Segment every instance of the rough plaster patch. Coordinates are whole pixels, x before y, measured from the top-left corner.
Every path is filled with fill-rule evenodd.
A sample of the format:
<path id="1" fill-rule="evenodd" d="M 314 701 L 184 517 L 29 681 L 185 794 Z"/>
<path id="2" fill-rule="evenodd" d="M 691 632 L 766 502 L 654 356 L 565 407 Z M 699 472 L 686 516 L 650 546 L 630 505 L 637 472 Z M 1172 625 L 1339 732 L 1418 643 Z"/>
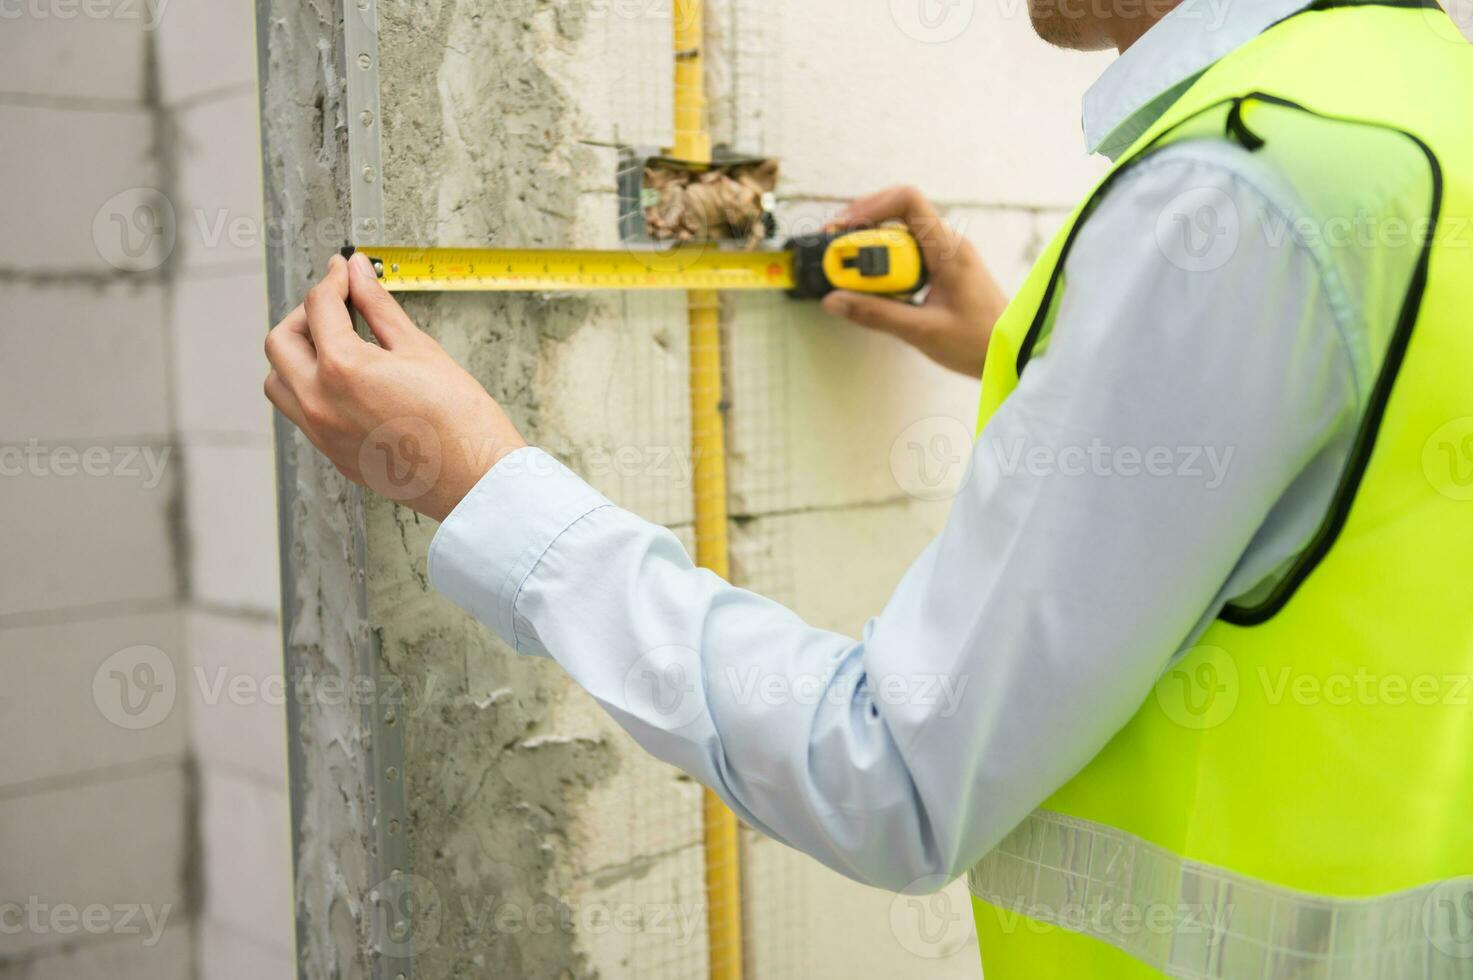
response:
<path id="1" fill-rule="evenodd" d="M 427 884 L 437 903 L 432 929 L 415 948 L 415 977 L 493 976 L 584 977 L 598 973 L 580 944 L 573 892 L 579 873 L 578 835 L 584 798 L 616 775 L 624 748 L 609 722 L 569 724 L 558 716 L 571 687 L 556 664 L 521 658 L 428 589 L 424 564 L 434 525 L 383 500 L 373 500 L 367 512 L 369 615 L 381 637 L 385 663 L 409 699 L 403 717 L 412 873 Z M 585 25 L 584 4 L 512 0 L 497 4 L 383 2 L 380 33 L 384 123 L 386 229 L 389 238 L 420 243 L 568 247 L 597 232 L 581 227 L 583 189 L 606 180 L 596 169 L 605 158 L 575 139 L 582 124 L 576 99 L 561 87 L 552 69 L 576 50 Z M 498 398 L 532 442 L 543 441 L 544 377 L 600 305 L 587 297 L 519 296 L 414 296 L 407 311 Z"/>

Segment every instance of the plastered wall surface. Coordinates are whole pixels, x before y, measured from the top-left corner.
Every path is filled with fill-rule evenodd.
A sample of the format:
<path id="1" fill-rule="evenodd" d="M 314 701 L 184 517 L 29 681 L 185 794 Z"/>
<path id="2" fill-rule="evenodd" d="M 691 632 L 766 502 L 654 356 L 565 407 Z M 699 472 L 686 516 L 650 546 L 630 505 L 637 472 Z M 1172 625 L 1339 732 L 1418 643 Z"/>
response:
<path id="1" fill-rule="evenodd" d="M 424 560 L 435 525 L 377 497 L 365 505 L 367 619 L 380 639 L 384 666 L 408 696 L 403 727 L 411 864 L 422 909 L 413 934 L 416 976 L 702 976 L 705 959 L 698 786 L 648 759 L 548 662 L 523 659 L 428 589 Z M 1099 168 L 1083 160 L 1076 99 L 1102 61 L 1052 52 L 1032 38 L 1023 12 L 976 7 L 955 37 L 917 37 L 882 4 L 814 3 L 773 9 L 751 0 L 712 0 L 708 28 L 713 131 L 718 141 L 783 159 L 780 212 L 785 228 L 813 227 L 849 196 L 905 180 L 929 190 L 1008 284 L 1017 284 L 1044 238 Z M 386 241 L 599 248 L 615 245 L 617 143 L 658 146 L 669 141 L 669 5 L 572 3 L 399 2 L 379 4 Z M 963 441 L 975 410 L 976 382 L 947 374 L 901 346 L 776 298 L 727 300 L 734 576 L 790 602 L 814 624 L 856 633 L 945 518 L 949 457 L 922 458 L 936 435 Z M 555 451 L 617 501 L 690 537 L 685 298 L 683 296 L 410 296 L 405 307 L 505 405 L 529 440 Z M 921 908 L 846 881 L 778 844 L 746 835 L 747 948 L 753 976 L 976 976 L 979 969 L 963 890 Z"/>

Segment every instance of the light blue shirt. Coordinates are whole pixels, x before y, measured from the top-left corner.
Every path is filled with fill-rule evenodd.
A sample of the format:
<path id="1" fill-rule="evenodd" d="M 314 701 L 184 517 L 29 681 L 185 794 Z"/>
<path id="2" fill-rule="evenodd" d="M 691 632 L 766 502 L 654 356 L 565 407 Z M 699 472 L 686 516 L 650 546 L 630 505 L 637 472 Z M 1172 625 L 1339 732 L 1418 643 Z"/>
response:
<path id="1" fill-rule="evenodd" d="M 1185 141 L 1155 155 L 1118 181 L 1082 229 L 1067 264 L 1067 286 L 1051 340 L 979 439 L 947 523 L 858 638 L 810 627 L 794 612 L 696 568 L 671 532 L 617 507 L 537 448 L 512 453 L 485 476 L 436 533 L 428 568 L 432 583 L 523 653 L 551 656 L 649 751 L 714 789 L 744 821 L 854 879 L 895 889 L 964 871 L 1092 758 L 1135 713 L 1164 669 L 1233 600 L 1269 583 L 1305 545 L 1326 512 L 1366 396 L 1369 357 L 1356 324 L 1394 311 L 1362 309 L 1342 269 L 1386 275 L 1408 258 L 1365 244 L 1355 261 L 1325 262 L 1315 242 L 1282 232 L 1300 220 L 1322 223 L 1260 158 L 1225 141 Z M 1084 125 L 1092 146 L 1117 154 L 1213 61 L 1303 5 L 1299 0 L 1254 0 L 1220 8 L 1188 0 L 1117 61 L 1086 96 Z M 1241 229 L 1225 252 L 1163 218 L 1204 196 L 1236 215 Z"/>

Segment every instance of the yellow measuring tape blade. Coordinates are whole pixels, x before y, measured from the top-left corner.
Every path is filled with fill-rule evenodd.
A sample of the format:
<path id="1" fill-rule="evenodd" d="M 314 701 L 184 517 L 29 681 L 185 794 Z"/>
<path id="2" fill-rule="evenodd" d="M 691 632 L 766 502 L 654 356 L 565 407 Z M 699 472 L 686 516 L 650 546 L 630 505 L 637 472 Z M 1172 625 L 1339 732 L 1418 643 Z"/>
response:
<path id="1" fill-rule="evenodd" d="M 396 292 L 433 291 L 584 291 L 607 290 L 764 290 L 789 289 L 794 285 L 792 253 L 784 252 L 740 252 L 699 245 L 653 250 L 554 250 L 396 247 L 364 246 L 358 248 L 374 261 L 386 289 Z"/>

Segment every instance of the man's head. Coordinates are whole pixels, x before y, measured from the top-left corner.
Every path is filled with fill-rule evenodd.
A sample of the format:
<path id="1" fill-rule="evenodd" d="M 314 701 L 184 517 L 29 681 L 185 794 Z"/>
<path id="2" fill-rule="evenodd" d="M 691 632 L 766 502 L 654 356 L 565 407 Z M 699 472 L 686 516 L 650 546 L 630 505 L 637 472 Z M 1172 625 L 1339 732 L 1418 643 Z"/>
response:
<path id="1" fill-rule="evenodd" d="M 1088 51 L 1115 48 L 1122 52 L 1142 36 L 1147 30 L 1178 5 L 1183 0 L 1028 0 L 1030 18 L 1036 32 L 1047 43 L 1066 49 Z"/>

